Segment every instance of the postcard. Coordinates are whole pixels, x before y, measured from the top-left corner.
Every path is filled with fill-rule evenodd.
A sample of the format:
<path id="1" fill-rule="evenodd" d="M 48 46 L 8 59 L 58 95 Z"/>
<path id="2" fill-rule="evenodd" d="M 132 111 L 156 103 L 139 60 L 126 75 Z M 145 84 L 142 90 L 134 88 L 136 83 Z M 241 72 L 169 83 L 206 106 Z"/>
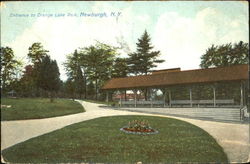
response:
<path id="1" fill-rule="evenodd" d="M 247 1 L 87 1 L 2 1 L 1 7 L 1 161 L 8 163 L 153 163 L 205 163 L 209 162 L 238 163 L 250 161 L 249 112 L 249 10 Z"/>

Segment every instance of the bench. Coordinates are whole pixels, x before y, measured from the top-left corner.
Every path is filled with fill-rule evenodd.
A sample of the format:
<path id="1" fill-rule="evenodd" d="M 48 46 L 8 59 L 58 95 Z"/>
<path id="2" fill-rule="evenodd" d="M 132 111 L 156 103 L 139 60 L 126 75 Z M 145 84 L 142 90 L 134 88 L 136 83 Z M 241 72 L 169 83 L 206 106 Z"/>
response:
<path id="1" fill-rule="evenodd" d="M 192 105 L 214 105 L 214 100 L 191 100 L 193 101 L 187 100 L 172 100 L 171 103 L 171 105 L 178 105 L 182 106 L 187 105 L 191 105 L 192 102 Z M 234 100 L 232 99 L 227 99 L 221 100 L 223 99 L 217 99 L 219 100 L 215 100 L 215 104 L 218 106 L 223 105 L 230 105 L 234 104 Z"/>
<path id="2" fill-rule="evenodd" d="M 140 101 L 136 101 L 136 106 L 164 106 L 164 101 L 154 100 L 155 101 L 138 100 Z M 214 106 L 214 100 L 192 100 L 192 106 L 197 106 L 199 107 L 200 105 L 209 106 Z M 171 106 L 191 106 L 191 101 L 189 100 L 172 100 L 171 102 Z M 216 106 L 234 105 L 234 100 L 232 99 L 219 99 L 215 101 Z M 131 101 L 120 101 L 119 104 L 120 106 L 125 105 L 131 106 L 135 106 L 135 101 L 133 100 Z"/>
<path id="3" fill-rule="evenodd" d="M 123 105 L 133 105 L 134 107 L 135 103 L 136 103 L 137 107 L 138 105 L 142 106 L 151 105 L 149 106 L 153 105 L 151 106 L 156 105 L 162 105 L 163 106 L 164 105 L 164 101 L 152 101 L 140 100 L 138 101 L 134 102 L 136 101 L 121 101 L 119 102 L 120 106 Z"/>
<path id="4" fill-rule="evenodd" d="M 190 100 L 172 100 L 171 103 L 171 105 L 185 105 L 190 104 Z"/>

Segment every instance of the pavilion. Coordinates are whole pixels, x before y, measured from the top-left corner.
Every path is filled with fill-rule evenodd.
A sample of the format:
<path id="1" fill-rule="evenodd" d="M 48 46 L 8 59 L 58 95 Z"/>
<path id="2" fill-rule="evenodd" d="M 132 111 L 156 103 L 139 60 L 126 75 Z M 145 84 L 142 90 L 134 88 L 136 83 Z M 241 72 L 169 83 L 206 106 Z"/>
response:
<path id="1" fill-rule="evenodd" d="M 148 99 L 141 101 L 136 98 L 132 101 L 126 101 L 126 97 L 122 100 L 120 100 L 120 105 L 133 105 L 133 107 L 137 107 L 139 105 L 148 105 L 152 107 L 154 105 L 161 105 L 165 107 L 171 107 L 177 105 L 182 106 L 187 106 L 192 107 L 202 105 L 214 107 L 222 106 L 227 105 L 236 105 L 236 101 L 238 107 L 244 107 L 247 103 L 247 92 L 249 72 L 248 71 L 248 64 L 242 64 L 240 65 L 235 65 L 224 67 L 202 69 L 188 70 L 183 71 L 179 68 L 169 69 L 154 71 L 149 75 L 132 76 L 128 77 L 120 78 L 114 78 L 109 80 L 102 88 L 107 94 L 106 101 L 109 101 L 109 93 L 112 92 L 117 91 L 125 93 L 129 90 L 132 90 L 135 94 L 139 90 L 149 91 L 153 89 L 157 89 L 161 90 L 163 95 L 161 100 L 153 100 L 152 95 L 153 94 L 149 94 L 149 102 Z M 232 83 L 235 87 L 231 90 L 238 94 L 236 98 L 231 98 L 230 93 L 228 94 L 223 93 L 224 98 L 217 98 L 217 91 L 227 85 Z M 175 94 L 176 89 L 172 89 L 175 87 L 179 87 L 184 88 L 182 92 L 184 91 L 188 96 L 182 98 L 174 99 L 172 95 Z M 211 90 L 211 93 L 206 93 L 210 95 L 210 98 L 204 98 L 194 97 L 194 89 L 198 96 L 200 94 L 203 92 L 208 92 L 207 90 Z M 208 89 L 206 90 L 199 90 L 200 84 Z M 229 89 L 224 88 L 225 92 Z"/>

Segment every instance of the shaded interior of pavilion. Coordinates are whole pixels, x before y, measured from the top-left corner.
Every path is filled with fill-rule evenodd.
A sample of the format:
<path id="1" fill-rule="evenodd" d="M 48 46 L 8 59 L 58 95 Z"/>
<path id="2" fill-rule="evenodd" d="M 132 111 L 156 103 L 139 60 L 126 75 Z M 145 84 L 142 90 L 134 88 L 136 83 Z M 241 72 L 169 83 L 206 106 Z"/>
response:
<path id="1" fill-rule="evenodd" d="M 106 101 L 117 101 L 122 108 L 122 106 L 131 107 L 238 107 L 244 107 L 247 103 L 248 75 L 248 65 L 244 64 L 243 65 L 239 65 L 217 68 L 200 69 L 183 71 L 179 68 L 162 70 L 156 71 L 149 75 L 134 76 L 130 77 L 112 79 L 106 83 L 102 89 L 106 92 Z"/>

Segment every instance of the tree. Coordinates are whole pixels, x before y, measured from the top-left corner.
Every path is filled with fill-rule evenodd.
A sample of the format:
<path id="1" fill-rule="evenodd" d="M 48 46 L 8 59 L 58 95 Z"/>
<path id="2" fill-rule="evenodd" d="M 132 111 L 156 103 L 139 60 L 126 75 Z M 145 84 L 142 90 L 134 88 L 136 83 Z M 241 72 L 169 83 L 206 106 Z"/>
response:
<path id="1" fill-rule="evenodd" d="M 43 89 L 49 92 L 50 96 L 49 96 L 52 103 L 53 101 L 53 92 L 55 92 L 59 90 L 60 84 L 60 76 L 59 69 L 55 60 L 51 60 L 49 56 L 46 56 L 42 58 L 41 62 L 38 67 L 39 76 L 38 77 L 38 86 Z"/>
<path id="2" fill-rule="evenodd" d="M 29 59 L 32 63 L 33 70 L 32 73 L 32 78 L 35 85 L 35 89 L 34 91 L 36 94 L 36 96 L 40 95 L 42 93 L 39 90 L 39 72 L 40 69 L 39 68 L 41 63 L 44 57 L 45 58 L 47 56 L 49 51 L 44 49 L 41 43 L 35 42 L 37 43 L 33 43 L 31 47 L 30 46 L 28 50 L 29 50 L 28 54 L 27 54 Z"/>
<path id="3" fill-rule="evenodd" d="M 67 57 L 65 64 L 64 62 L 65 69 L 69 78 L 69 79 L 74 85 L 77 89 L 74 90 L 79 94 L 80 99 L 83 92 L 85 95 L 85 99 L 86 97 L 86 92 L 85 87 L 86 83 L 86 79 L 83 74 L 82 67 L 83 67 L 81 63 L 84 61 L 81 61 L 81 54 L 78 53 L 76 49 L 73 54 L 69 54 Z"/>
<path id="4" fill-rule="evenodd" d="M 156 58 L 160 55 L 160 51 L 152 51 L 153 47 L 150 42 L 151 39 L 146 30 L 145 31 L 143 35 L 142 35 L 140 39 L 138 39 L 137 47 L 137 51 L 127 55 L 129 56 L 128 61 L 129 74 L 130 73 L 135 74 L 133 75 L 143 74 L 147 75 L 150 70 L 158 65 L 155 64 L 164 62 L 164 60 L 160 60 Z M 145 97 L 147 101 L 147 94 L 148 90 L 146 88 L 144 92 L 145 96 Z"/>
<path id="5" fill-rule="evenodd" d="M 135 75 L 142 74 L 148 74 L 149 70 L 157 66 L 156 63 L 161 63 L 165 61 L 163 60 L 159 60 L 156 58 L 160 55 L 160 51 L 152 51 L 153 47 L 150 42 L 150 37 L 147 32 L 146 30 L 139 40 L 138 41 L 137 46 L 137 51 L 133 53 L 127 55 L 129 55 L 128 61 L 129 71 L 129 72 Z"/>
<path id="6" fill-rule="evenodd" d="M 29 47 L 29 50 L 28 57 L 34 65 L 36 63 L 41 63 L 42 58 L 46 56 L 49 51 L 48 51 L 43 48 L 42 44 L 37 42 L 38 43 L 33 43 L 31 47 Z"/>
<path id="7" fill-rule="evenodd" d="M 23 75 L 20 80 L 19 82 L 20 82 L 19 84 L 21 88 L 20 90 L 20 94 L 23 96 L 35 96 L 33 95 L 34 89 L 36 86 L 35 87 L 35 82 L 33 78 L 33 67 L 32 65 L 29 65 L 25 66 L 25 71 L 24 69 Z"/>
<path id="8" fill-rule="evenodd" d="M 115 58 L 117 54 L 117 49 L 109 45 L 103 43 L 97 42 L 96 44 L 88 47 L 81 48 L 79 52 L 76 49 L 74 53 L 67 56 L 67 60 L 64 64 L 67 74 L 70 86 L 75 86 L 76 89 L 70 91 L 79 92 L 83 89 L 85 96 L 89 95 L 93 96 L 91 92 L 94 85 L 94 91 L 95 99 L 98 99 L 99 90 L 106 81 L 111 78 L 113 73 L 116 74 L 118 67 L 116 61 L 115 63 Z M 127 64 L 124 59 L 118 59 L 119 63 Z M 119 72 L 120 77 L 121 72 Z M 116 67 L 116 69 L 113 68 Z"/>
<path id="9" fill-rule="evenodd" d="M 206 50 L 206 53 L 201 56 L 201 62 L 200 66 L 201 68 L 222 67 L 239 64 L 247 64 L 248 62 L 248 57 L 249 47 L 248 43 L 245 43 L 241 41 L 239 42 L 234 44 L 230 43 L 217 46 L 213 45 Z M 219 83 L 215 85 L 220 87 L 218 87 L 217 91 L 218 89 L 216 97 L 220 98 L 225 98 L 222 96 L 226 95 L 230 95 L 231 96 L 239 94 L 239 91 L 234 89 L 240 87 L 238 86 L 237 86 L 233 83 L 226 84 L 224 83 Z M 201 86 L 199 91 L 198 92 L 202 89 L 206 96 L 210 94 L 211 96 L 211 91 L 208 90 L 210 89 L 205 87 L 207 86 Z M 234 96 L 234 98 L 236 101 L 239 96 Z"/>
<path id="10" fill-rule="evenodd" d="M 88 81 L 86 85 L 87 85 L 87 97 L 91 99 L 94 99 L 96 94 L 95 93 L 95 86 L 93 82 L 94 81 Z"/>
<path id="11" fill-rule="evenodd" d="M 241 41 L 239 43 L 235 43 L 232 47 L 232 44 L 230 43 L 223 45 L 221 45 L 217 46 L 213 45 L 206 50 L 206 53 L 201 56 L 201 62 L 200 67 L 203 68 L 218 67 L 222 67 L 230 65 L 241 64 L 247 64 L 248 62 L 248 55 L 249 47 L 248 43 L 245 43 Z"/>
<path id="12" fill-rule="evenodd" d="M 68 95 L 74 100 L 75 99 L 75 95 L 74 95 L 76 88 L 74 82 L 73 83 L 72 79 L 68 78 L 67 81 L 66 80 L 64 87 L 65 85 L 65 90 L 67 94 Z"/>
<path id="13" fill-rule="evenodd" d="M 84 68 L 85 68 L 85 72 L 87 76 L 88 80 L 92 81 L 94 83 L 95 87 L 95 99 L 98 99 L 98 95 L 99 89 L 105 82 L 106 81 L 111 78 L 111 73 L 115 57 L 117 53 L 115 48 L 106 44 L 104 44 L 99 42 L 94 46 L 90 46 L 82 49 L 81 52 L 82 60 L 81 58 L 82 63 L 81 63 Z"/>
<path id="14" fill-rule="evenodd" d="M 128 72 L 127 59 L 125 58 L 119 58 L 119 57 L 115 59 L 112 72 L 112 78 L 125 77 L 127 76 Z"/>
<path id="15" fill-rule="evenodd" d="M 12 49 L 8 47 L 1 47 L 0 53 L 1 59 L 1 88 L 4 93 L 6 89 L 6 85 L 8 85 L 13 81 L 17 78 L 15 76 L 18 71 L 19 67 L 21 66 L 21 62 L 14 59 L 14 53 Z"/>

